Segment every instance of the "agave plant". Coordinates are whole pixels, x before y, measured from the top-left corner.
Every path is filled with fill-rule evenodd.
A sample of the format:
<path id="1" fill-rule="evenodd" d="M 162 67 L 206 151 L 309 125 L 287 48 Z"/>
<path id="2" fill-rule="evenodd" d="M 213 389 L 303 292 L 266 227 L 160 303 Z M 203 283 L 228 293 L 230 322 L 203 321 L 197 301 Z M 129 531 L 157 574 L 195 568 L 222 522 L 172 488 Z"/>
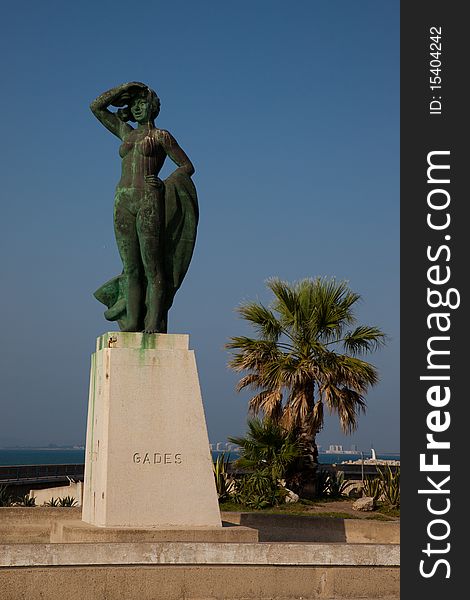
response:
<path id="1" fill-rule="evenodd" d="M 228 501 L 233 485 L 229 479 L 228 468 L 230 456 L 221 452 L 213 463 L 213 470 L 219 502 Z"/>
<path id="2" fill-rule="evenodd" d="M 380 478 L 376 477 L 372 478 L 367 476 L 364 480 L 363 493 L 364 491 L 365 496 L 369 497 L 373 497 L 376 502 L 379 499 L 382 493 L 382 482 Z"/>
<path id="3" fill-rule="evenodd" d="M 58 506 L 63 507 L 74 507 L 78 505 L 78 504 L 75 498 L 70 496 L 71 495 L 67 495 L 67 496 L 59 498 L 58 501 Z"/>
<path id="4" fill-rule="evenodd" d="M 380 475 L 382 496 L 386 503 L 390 505 L 393 508 L 398 508 L 400 505 L 400 470 L 398 466 L 394 472 L 389 465 L 386 465 L 386 469 L 382 470 L 379 466 L 378 469 Z"/>
<path id="5" fill-rule="evenodd" d="M 329 471 L 323 469 L 319 469 L 316 473 L 316 479 L 315 477 L 316 487 L 316 496 L 323 497 L 328 495 L 329 479 Z"/>
<path id="6" fill-rule="evenodd" d="M 43 506 L 48 507 L 58 507 L 59 505 L 59 498 L 50 497 L 52 498 L 48 501 L 44 502 Z"/>
<path id="7" fill-rule="evenodd" d="M 327 484 L 327 492 L 330 497 L 335 498 L 339 498 L 343 496 L 348 485 L 344 478 L 344 472 L 340 471 L 329 473 Z"/>
<path id="8" fill-rule="evenodd" d="M 15 503 L 16 507 L 17 506 L 31 507 L 36 506 L 36 501 L 35 497 L 30 497 L 28 493 L 25 496 L 19 497 Z"/>

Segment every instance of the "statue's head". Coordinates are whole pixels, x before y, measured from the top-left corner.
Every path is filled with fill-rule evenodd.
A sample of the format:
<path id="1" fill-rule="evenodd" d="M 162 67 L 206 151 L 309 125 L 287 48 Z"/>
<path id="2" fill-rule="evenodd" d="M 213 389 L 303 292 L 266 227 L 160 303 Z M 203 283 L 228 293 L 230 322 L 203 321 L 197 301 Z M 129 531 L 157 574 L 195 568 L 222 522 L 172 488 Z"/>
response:
<path id="1" fill-rule="evenodd" d="M 153 121 L 158 115 L 160 111 L 160 100 L 155 92 L 149 88 L 143 89 L 139 88 L 132 95 L 129 101 L 129 105 L 125 108 L 118 111 L 120 118 L 124 121 L 139 122 L 144 122 Z"/>

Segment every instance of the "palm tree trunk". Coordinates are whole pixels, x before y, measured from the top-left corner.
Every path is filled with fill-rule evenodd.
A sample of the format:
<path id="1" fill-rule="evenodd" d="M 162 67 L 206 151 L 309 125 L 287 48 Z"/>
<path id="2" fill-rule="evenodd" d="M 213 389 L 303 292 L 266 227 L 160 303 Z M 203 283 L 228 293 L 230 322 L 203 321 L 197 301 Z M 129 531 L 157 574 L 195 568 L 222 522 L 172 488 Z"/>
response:
<path id="1" fill-rule="evenodd" d="M 301 460 L 300 469 L 299 487 L 300 495 L 305 498 L 312 498 L 316 496 L 316 475 L 318 464 L 318 451 L 314 435 L 305 430 L 300 432 L 299 439 L 303 449 L 303 455 Z"/>
<path id="2" fill-rule="evenodd" d="M 299 432 L 298 437 L 304 451 L 303 453 L 300 482 L 300 490 L 302 497 L 309 498 L 315 497 L 316 493 L 316 474 L 318 463 L 318 450 L 316 442 L 316 435 L 318 431 L 318 427 L 312 419 L 313 411 L 315 405 L 314 394 L 314 382 L 308 382 L 302 391 L 304 406 L 308 409 L 301 418 L 298 427 Z"/>
<path id="3" fill-rule="evenodd" d="M 315 483 L 318 464 L 318 450 L 316 440 L 317 429 L 312 427 L 311 414 L 313 407 L 309 409 L 307 416 L 303 419 L 299 425 L 299 434 L 298 438 L 303 449 L 303 453 L 301 469 L 300 486 L 300 495 L 304 498 L 313 498 L 316 494 L 316 487 Z M 313 404 L 313 385 L 311 390 L 308 390 L 308 405 Z"/>

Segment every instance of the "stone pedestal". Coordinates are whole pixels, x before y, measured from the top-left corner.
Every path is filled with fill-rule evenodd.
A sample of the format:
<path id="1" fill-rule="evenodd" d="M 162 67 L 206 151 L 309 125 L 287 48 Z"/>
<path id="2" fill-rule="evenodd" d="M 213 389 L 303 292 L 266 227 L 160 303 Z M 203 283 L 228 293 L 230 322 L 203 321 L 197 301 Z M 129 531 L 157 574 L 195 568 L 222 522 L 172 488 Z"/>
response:
<path id="1" fill-rule="evenodd" d="M 206 426 L 194 354 L 189 348 L 189 335 L 152 334 L 111 332 L 98 337 L 96 351 L 92 356 L 87 429 L 85 476 L 82 521 L 100 527 L 156 528 L 172 526 L 181 527 L 221 527 L 221 523 Z"/>

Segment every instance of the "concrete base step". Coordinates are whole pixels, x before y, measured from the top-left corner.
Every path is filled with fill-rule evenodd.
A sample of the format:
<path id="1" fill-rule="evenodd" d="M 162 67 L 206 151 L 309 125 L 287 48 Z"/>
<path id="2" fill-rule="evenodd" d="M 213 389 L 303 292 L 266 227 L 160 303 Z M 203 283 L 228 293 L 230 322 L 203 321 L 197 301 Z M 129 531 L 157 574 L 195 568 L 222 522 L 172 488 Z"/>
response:
<path id="1" fill-rule="evenodd" d="M 106 542 L 110 543 L 129 542 L 137 543 L 142 542 L 192 542 L 207 543 L 212 542 L 237 543 L 258 542 L 258 530 L 253 528 L 224 522 L 222 527 L 176 527 L 136 528 L 98 527 L 79 520 L 66 520 L 54 522 L 51 527 L 50 542 L 55 543 Z"/>

